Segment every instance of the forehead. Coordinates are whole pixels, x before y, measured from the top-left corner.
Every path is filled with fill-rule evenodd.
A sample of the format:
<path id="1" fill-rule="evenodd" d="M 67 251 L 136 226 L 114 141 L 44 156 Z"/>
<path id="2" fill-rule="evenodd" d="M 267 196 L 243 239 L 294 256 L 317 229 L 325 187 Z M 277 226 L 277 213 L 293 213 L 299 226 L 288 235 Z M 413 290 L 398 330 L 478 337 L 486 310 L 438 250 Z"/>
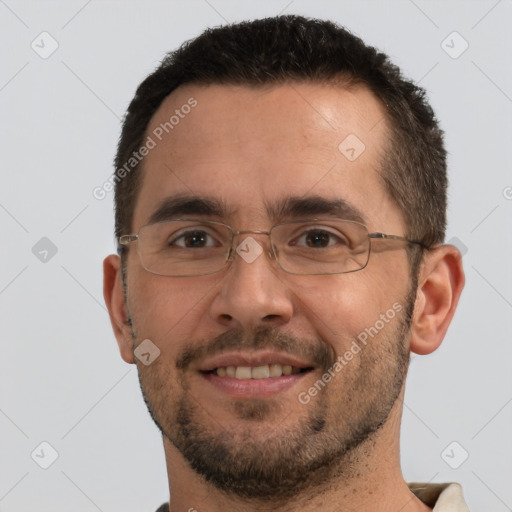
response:
<path id="1" fill-rule="evenodd" d="M 307 83 L 290 83 L 268 87 L 255 87 L 228 85 L 184 85 L 166 98 L 149 123 L 146 136 L 153 146 L 144 159 L 142 183 L 135 210 L 134 225 L 136 230 L 149 221 L 156 207 L 169 197 L 180 195 L 215 198 L 227 206 L 225 220 L 249 223 L 256 228 L 262 226 L 285 199 L 312 196 L 345 201 L 352 207 L 362 212 L 369 227 L 387 215 L 389 222 L 400 222 L 400 214 L 386 195 L 379 172 L 379 163 L 387 135 L 385 110 L 372 93 L 363 87 L 349 89 L 338 86 Z"/>

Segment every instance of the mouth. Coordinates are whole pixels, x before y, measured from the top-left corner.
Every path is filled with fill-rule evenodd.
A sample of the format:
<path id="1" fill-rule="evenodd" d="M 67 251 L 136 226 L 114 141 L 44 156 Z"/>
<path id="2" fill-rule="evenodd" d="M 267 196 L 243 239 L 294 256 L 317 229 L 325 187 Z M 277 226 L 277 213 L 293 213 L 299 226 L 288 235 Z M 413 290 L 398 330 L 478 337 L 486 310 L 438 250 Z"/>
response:
<path id="1" fill-rule="evenodd" d="M 232 365 L 226 366 L 221 366 L 212 370 L 203 372 L 202 373 L 214 375 L 221 377 L 228 377 L 240 380 L 261 379 L 267 379 L 278 378 L 283 376 L 294 375 L 311 371 L 313 367 L 304 367 L 306 368 L 290 365 L 284 365 L 276 363 L 256 366 L 236 366 Z"/>
<path id="2" fill-rule="evenodd" d="M 219 391 L 235 398 L 255 398 L 268 397 L 284 391 L 295 385 L 316 368 L 311 364 L 299 360 L 287 354 L 269 353 L 229 354 L 224 354 L 204 363 L 198 371 L 205 381 Z"/>

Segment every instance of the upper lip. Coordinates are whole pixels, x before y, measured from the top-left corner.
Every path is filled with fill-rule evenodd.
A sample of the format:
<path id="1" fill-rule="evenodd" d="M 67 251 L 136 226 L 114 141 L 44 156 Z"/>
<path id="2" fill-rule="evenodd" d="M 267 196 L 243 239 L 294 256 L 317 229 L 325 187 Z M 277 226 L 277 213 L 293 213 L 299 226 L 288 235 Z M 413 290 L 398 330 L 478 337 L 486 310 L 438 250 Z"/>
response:
<path id="1" fill-rule="evenodd" d="M 257 352 L 247 352 L 225 353 L 205 359 L 199 366 L 199 370 L 205 372 L 211 371 L 219 367 L 236 366 L 256 367 L 259 366 L 275 364 L 288 365 L 300 368 L 312 368 L 314 365 L 306 361 L 302 361 L 289 354 L 269 351 L 259 351 Z"/>

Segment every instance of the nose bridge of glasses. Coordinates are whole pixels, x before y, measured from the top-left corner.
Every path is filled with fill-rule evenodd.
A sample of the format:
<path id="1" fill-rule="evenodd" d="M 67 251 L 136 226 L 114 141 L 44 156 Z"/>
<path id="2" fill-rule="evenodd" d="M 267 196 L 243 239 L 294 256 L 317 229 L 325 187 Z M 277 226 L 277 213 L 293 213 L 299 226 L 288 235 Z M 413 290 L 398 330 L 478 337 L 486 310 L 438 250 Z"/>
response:
<path id="1" fill-rule="evenodd" d="M 239 235 L 248 234 L 255 234 L 270 235 L 270 233 L 269 231 L 259 230 L 239 230 L 233 232 L 233 236 L 236 237 Z"/>
<path id="2" fill-rule="evenodd" d="M 233 232 L 233 248 L 234 252 L 239 252 L 236 250 L 240 247 L 241 254 L 245 252 L 250 248 L 247 246 L 242 246 L 248 239 L 253 238 L 254 242 L 255 243 L 261 246 L 260 242 L 255 240 L 252 236 L 246 236 L 240 237 L 240 235 L 264 235 L 266 239 L 269 236 L 269 244 L 266 249 L 269 257 L 273 258 L 274 256 L 272 246 L 270 242 L 270 236 L 271 232 L 263 230 L 238 230 Z M 251 249 L 254 251 L 254 248 Z"/>

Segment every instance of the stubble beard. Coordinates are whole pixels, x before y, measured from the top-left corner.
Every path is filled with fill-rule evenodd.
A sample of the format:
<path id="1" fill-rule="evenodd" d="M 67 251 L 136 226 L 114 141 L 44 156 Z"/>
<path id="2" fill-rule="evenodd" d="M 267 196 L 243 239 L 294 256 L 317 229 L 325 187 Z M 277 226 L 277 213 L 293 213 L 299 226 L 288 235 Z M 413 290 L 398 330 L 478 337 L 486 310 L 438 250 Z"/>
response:
<path id="1" fill-rule="evenodd" d="M 254 435 L 253 425 L 270 424 L 269 417 L 276 415 L 277 402 L 270 400 L 256 400 L 249 402 L 235 402 L 229 414 L 247 422 L 247 430 L 233 429 L 228 425 L 214 431 L 219 425 L 202 411 L 198 398 L 191 397 L 186 385 L 168 372 L 165 376 L 149 372 L 139 365 L 139 377 L 143 396 L 151 416 L 162 433 L 179 451 L 192 469 L 220 491 L 231 497 L 263 503 L 283 504 L 302 495 L 310 498 L 325 491 L 341 478 L 347 480 L 360 475 L 362 462 L 372 450 L 381 428 L 385 424 L 405 382 L 409 360 L 407 341 L 414 306 L 415 288 L 406 295 L 405 305 L 394 329 L 389 325 L 378 336 L 379 352 L 362 347 L 358 372 L 345 381 L 340 401 L 334 403 L 327 386 L 304 408 L 305 412 L 301 420 L 288 427 L 269 428 L 260 438 Z M 176 393 L 181 384 L 181 395 L 176 398 Z M 337 375 L 333 380 L 345 378 Z M 255 347 L 260 343 L 255 338 Z"/>

